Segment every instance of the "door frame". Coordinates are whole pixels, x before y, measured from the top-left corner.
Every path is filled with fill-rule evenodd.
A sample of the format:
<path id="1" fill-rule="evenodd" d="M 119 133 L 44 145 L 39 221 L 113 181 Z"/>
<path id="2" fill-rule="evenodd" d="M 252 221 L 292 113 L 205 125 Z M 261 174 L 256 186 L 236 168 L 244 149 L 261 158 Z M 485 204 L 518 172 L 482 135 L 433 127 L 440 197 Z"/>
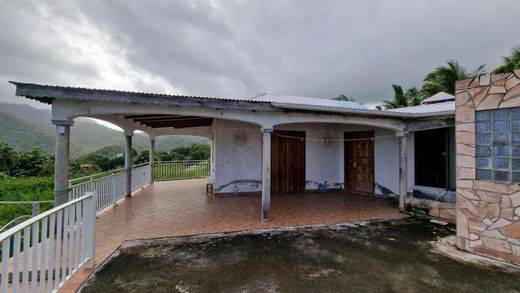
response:
<path id="1" fill-rule="evenodd" d="M 353 190 L 349 190 L 347 182 L 348 182 L 349 170 L 351 170 L 348 165 L 348 152 L 347 148 L 349 143 L 354 143 L 354 141 L 347 141 L 347 139 L 353 139 L 348 137 L 350 135 L 361 135 L 366 134 L 367 137 L 372 137 L 373 138 L 375 134 L 374 130 L 365 130 L 363 131 L 348 131 L 344 132 L 344 144 L 343 148 L 344 158 L 344 182 L 345 190 L 352 192 L 372 194 L 376 193 L 375 192 L 375 147 L 374 140 L 372 140 L 371 151 L 372 155 L 371 174 L 372 181 L 371 183 L 371 187 L 370 191 L 365 191 Z"/>

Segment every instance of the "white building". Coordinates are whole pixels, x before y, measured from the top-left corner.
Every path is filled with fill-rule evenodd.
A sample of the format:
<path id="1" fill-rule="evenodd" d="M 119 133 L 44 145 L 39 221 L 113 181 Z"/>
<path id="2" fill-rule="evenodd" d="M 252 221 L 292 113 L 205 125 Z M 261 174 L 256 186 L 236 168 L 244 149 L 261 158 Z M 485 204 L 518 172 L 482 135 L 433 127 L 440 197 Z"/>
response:
<path id="1" fill-rule="evenodd" d="M 70 129 L 76 117 L 91 117 L 111 122 L 124 129 L 127 140 L 127 150 L 131 150 L 131 139 L 134 131 L 139 130 L 149 134 L 152 147 L 156 137 L 163 135 L 191 135 L 207 137 L 211 140 L 211 178 L 216 193 L 225 194 L 262 193 L 262 218 L 269 218 L 271 193 L 291 193 L 316 191 L 321 183 L 329 189 L 342 189 L 353 192 L 360 192 L 399 197 L 401 210 L 405 208 L 406 202 L 411 193 L 423 198 L 452 201 L 449 191 L 455 189 L 454 132 L 455 103 L 453 96 L 442 93 L 428 99 L 420 106 L 384 111 L 372 110 L 354 102 L 266 94 L 247 99 L 234 99 L 170 95 L 52 86 L 13 82 L 16 86 L 16 94 L 52 105 L 53 122 L 57 127 L 56 172 L 55 191 L 57 204 L 66 201 Z M 127 152 L 127 170 L 131 167 L 131 152 Z M 150 157 L 153 165 L 153 151 Z"/>

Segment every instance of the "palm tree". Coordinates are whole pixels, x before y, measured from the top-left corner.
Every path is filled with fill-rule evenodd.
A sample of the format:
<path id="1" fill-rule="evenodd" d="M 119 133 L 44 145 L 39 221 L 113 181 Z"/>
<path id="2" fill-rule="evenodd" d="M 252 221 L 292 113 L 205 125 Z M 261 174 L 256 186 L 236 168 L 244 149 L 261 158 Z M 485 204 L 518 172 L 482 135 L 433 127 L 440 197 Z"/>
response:
<path id="1" fill-rule="evenodd" d="M 424 92 L 420 91 L 415 87 L 411 87 L 413 88 L 410 88 L 406 91 L 405 96 L 408 102 L 408 105 L 411 106 L 415 106 L 420 105 L 423 100 L 424 100 L 425 96 L 424 97 Z"/>
<path id="2" fill-rule="evenodd" d="M 520 69 L 520 47 L 512 48 L 512 52 L 510 56 L 506 57 L 502 57 L 503 59 L 503 64 L 493 70 L 493 73 L 503 73 L 512 72 L 517 69 Z"/>
<path id="3" fill-rule="evenodd" d="M 447 65 L 437 67 L 434 71 L 430 73 L 424 78 L 423 82 L 422 90 L 426 96 L 432 96 L 440 92 L 445 92 L 451 94 L 455 94 L 455 84 L 457 80 L 465 79 L 474 76 L 479 76 L 487 73 L 487 70 L 485 69 L 485 65 L 480 65 L 477 69 L 472 72 L 468 73 L 466 69 L 460 65 L 457 61 L 451 60 L 447 62 Z"/>
<path id="4" fill-rule="evenodd" d="M 340 94 L 340 95 L 333 99 L 333 100 L 344 101 L 350 101 L 355 102 L 354 96 L 353 98 L 351 95 Z"/>
<path id="5" fill-rule="evenodd" d="M 397 84 L 392 84 L 392 85 L 394 92 L 394 99 L 392 100 L 383 100 L 382 108 L 387 109 L 392 109 L 396 108 L 407 107 L 408 106 L 408 102 L 401 86 Z"/>

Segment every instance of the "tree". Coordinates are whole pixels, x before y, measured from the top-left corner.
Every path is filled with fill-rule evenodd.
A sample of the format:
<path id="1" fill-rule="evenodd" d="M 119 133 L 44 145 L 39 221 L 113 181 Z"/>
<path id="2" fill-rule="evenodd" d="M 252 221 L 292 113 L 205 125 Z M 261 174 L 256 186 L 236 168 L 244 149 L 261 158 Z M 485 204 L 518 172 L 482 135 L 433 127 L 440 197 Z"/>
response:
<path id="1" fill-rule="evenodd" d="M 34 147 L 32 151 L 28 152 L 19 152 L 17 161 L 13 172 L 15 176 L 26 177 L 43 176 L 52 174 L 52 167 L 51 167 L 53 163 L 51 157 L 45 155 L 39 147 Z"/>
<path id="2" fill-rule="evenodd" d="M 392 109 L 420 105 L 421 101 L 423 100 L 423 96 L 421 92 L 416 89 L 418 88 L 413 87 L 404 92 L 401 86 L 397 84 L 392 84 L 394 92 L 394 96 L 393 100 L 384 100 L 382 105 L 375 106 L 377 110 L 387 109 Z"/>
<path id="3" fill-rule="evenodd" d="M 149 161 L 149 151 L 148 149 L 144 149 L 137 153 L 137 155 L 133 157 L 134 164 L 139 164 L 148 163 Z"/>
<path id="4" fill-rule="evenodd" d="M 422 90 L 426 96 L 430 97 L 440 92 L 445 92 L 454 95 L 455 93 L 455 85 L 456 81 L 468 78 L 472 76 L 479 76 L 487 73 L 487 70 L 485 69 L 485 65 L 480 65 L 477 69 L 472 72 L 468 73 L 466 69 L 460 65 L 457 61 L 449 60 L 446 65 L 440 66 L 426 76 L 423 81 L 424 81 L 422 88 Z"/>
<path id="5" fill-rule="evenodd" d="M 333 99 L 333 100 L 344 101 L 350 101 L 355 102 L 355 98 L 353 96 L 344 94 L 340 94 L 340 95 Z"/>
<path id="6" fill-rule="evenodd" d="M 517 69 L 520 69 L 520 47 L 517 47 L 512 49 L 511 55 L 507 57 L 502 57 L 503 59 L 503 64 L 493 70 L 493 73 L 503 73 L 512 72 Z"/>
<path id="7" fill-rule="evenodd" d="M 10 176 L 13 169 L 16 165 L 18 155 L 17 154 L 10 146 L 2 142 L 0 142 L 0 172 L 2 172 Z"/>

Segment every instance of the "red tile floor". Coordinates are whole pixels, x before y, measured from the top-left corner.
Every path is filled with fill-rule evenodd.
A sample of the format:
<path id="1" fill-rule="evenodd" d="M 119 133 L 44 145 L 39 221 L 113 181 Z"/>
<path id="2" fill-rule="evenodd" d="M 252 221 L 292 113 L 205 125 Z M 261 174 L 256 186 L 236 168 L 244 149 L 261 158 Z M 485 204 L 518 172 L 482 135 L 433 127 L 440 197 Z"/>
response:
<path id="1" fill-rule="evenodd" d="M 271 196 L 271 216 L 269 221 L 261 221 L 261 199 L 260 195 L 240 196 L 206 196 L 205 191 L 206 179 L 165 182 L 155 182 L 134 193 L 132 197 L 121 200 L 118 205 L 109 207 L 99 213 L 96 223 L 96 266 L 100 264 L 126 240 L 180 236 L 222 232 L 228 232 L 321 224 L 329 224 L 364 220 L 391 219 L 404 217 L 390 200 L 370 195 L 365 195 L 342 192 L 310 193 L 275 195 Z M 94 270 L 80 270 L 59 292 L 74 292 Z"/>

